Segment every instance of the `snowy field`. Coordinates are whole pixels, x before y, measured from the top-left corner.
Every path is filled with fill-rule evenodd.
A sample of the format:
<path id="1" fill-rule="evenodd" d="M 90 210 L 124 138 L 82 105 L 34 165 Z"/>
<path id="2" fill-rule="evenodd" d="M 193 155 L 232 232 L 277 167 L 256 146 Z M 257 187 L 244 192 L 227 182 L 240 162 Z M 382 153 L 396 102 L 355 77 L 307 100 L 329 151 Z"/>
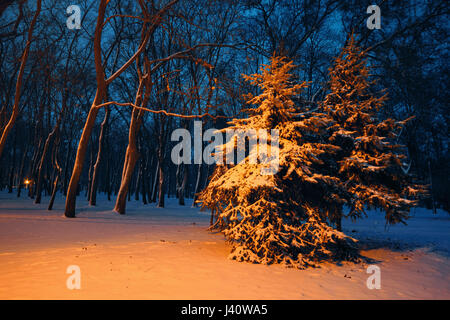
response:
<path id="1" fill-rule="evenodd" d="M 400 225 L 386 229 L 382 215 L 378 212 L 371 212 L 368 218 L 354 223 L 344 222 L 344 232 L 360 240 L 363 254 L 381 269 L 381 289 L 368 289 L 366 285 L 368 264 L 345 263 L 341 265 L 323 264 L 321 268 L 302 270 L 290 269 L 277 265 L 268 266 L 234 262 L 226 258 L 230 250 L 221 234 L 214 234 L 206 231 L 209 221 L 209 213 L 177 205 L 175 199 L 168 199 L 166 209 L 156 208 L 154 204 L 144 206 L 141 202 L 130 201 L 127 206 L 127 215 L 120 216 L 110 211 L 114 204 L 99 194 L 98 207 L 90 207 L 81 196 L 77 201 L 77 219 L 63 218 L 64 197 L 57 198 L 54 211 L 47 211 L 48 198 L 44 197 L 42 205 L 35 205 L 27 197 L 17 201 L 16 195 L 0 192 L 0 299 L 450 299 L 450 215 L 440 210 L 436 216 L 429 211 L 418 208 L 414 210 L 407 226 Z M 68 265 L 78 265 L 81 271 L 81 290 L 69 290 L 66 286 Z"/>

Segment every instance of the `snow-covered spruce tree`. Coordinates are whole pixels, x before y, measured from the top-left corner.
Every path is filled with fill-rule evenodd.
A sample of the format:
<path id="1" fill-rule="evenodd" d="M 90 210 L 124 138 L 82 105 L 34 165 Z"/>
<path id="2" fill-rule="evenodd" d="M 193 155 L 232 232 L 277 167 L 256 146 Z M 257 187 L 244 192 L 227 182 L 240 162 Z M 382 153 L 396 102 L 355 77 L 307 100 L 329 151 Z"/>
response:
<path id="1" fill-rule="evenodd" d="M 386 222 L 390 224 L 404 221 L 408 216 L 410 207 L 417 203 L 413 198 L 424 191 L 422 187 L 411 183 L 411 178 L 404 169 L 404 147 L 397 143 L 397 136 L 405 122 L 392 119 L 381 120 L 377 115 L 386 98 L 386 94 L 375 94 L 371 93 L 374 83 L 370 78 L 370 69 L 367 65 L 365 52 L 356 45 L 356 41 L 352 33 L 348 39 L 346 45 L 330 70 L 330 91 L 325 98 L 322 111 L 327 114 L 333 123 L 329 130 L 329 142 L 340 148 L 335 159 L 338 164 L 338 171 L 336 175 L 343 184 L 345 190 L 340 194 L 346 194 L 346 203 L 350 209 L 349 216 L 353 218 L 362 217 L 365 209 L 376 208 L 382 209 L 386 215 Z M 342 213 L 342 208 L 335 211 L 335 215 L 329 218 L 336 223 L 339 230 Z"/>
<path id="2" fill-rule="evenodd" d="M 322 143 L 322 137 L 325 133 L 329 124 L 325 115 L 306 110 L 298 110 L 292 100 L 307 85 L 305 82 L 294 85 L 290 71 L 294 67 L 293 63 L 282 57 L 273 57 L 270 64 L 262 66 L 261 73 L 243 77 L 260 88 L 261 94 L 255 96 L 247 95 L 247 103 L 256 107 L 244 110 L 249 114 L 248 118 L 231 120 L 229 129 L 237 131 L 241 130 L 251 136 L 252 130 L 265 130 L 267 134 L 267 144 L 271 144 L 275 137 L 270 130 L 274 129 L 278 130 L 279 147 L 270 147 L 270 155 L 278 151 L 279 157 L 266 162 L 258 154 L 257 147 L 249 145 L 246 159 L 238 163 L 218 165 L 207 186 L 198 196 L 203 208 L 211 209 L 216 219 L 211 229 L 222 231 L 233 247 L 229 258 L 263 264 L 279 263 L 300 268 L 314 265 L 321 260 L 352 260 L 358 257 L 355 240 L 332 228 L 322 217 L 321 211 L 327 211 L 344 201 L 339 194 L 341 181 L 325 172 L 330 171 L 325 162 L 329 155 L 337 152 L 338 148 L 330 144 Z M 262 170 L 274 164 L 270 161 L 277 161 L 278 171 L 271 175 L 262 174 Z M 233 138 L 218 151 L 224 153 L 227 146 L 238 147 Z M 257 163 L 249 161 L 252 156 L 260 159 Z"/>

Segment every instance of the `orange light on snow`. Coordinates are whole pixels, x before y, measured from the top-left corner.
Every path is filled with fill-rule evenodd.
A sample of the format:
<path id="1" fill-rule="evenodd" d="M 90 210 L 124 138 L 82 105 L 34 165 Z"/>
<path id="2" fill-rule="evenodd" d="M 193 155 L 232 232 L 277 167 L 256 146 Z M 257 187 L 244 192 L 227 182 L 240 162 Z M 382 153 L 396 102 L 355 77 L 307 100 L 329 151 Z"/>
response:
<path id="1" fill-rule="evenodd" d="M 27 179 L 23 182 L 27 185 L 30 183 L 30 180 Z"/>

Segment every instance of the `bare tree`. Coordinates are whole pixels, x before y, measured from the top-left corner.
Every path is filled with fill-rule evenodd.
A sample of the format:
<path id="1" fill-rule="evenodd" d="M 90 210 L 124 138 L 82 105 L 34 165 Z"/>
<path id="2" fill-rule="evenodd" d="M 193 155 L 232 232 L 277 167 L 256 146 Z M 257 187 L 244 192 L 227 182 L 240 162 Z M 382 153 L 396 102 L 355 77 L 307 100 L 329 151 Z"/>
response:
<path id="1" fill-rule="evenodd" d="M 16 82 L 16 89 L 13 108 L 12 113 L 8 122 L 6 126 L 3 130 L 0 140 L 0 158 L 1 158 L 6 142 L 7 137 L 14 125 L 19 114 L 20 106 L 19 106 L 21 95 L 21 91 L 22 83 L 25 67 L 27 61 L 32 39 L 33 30 L 41 10 L 41 0 L 37 0 L 37 8 L 32 20 L 31 24 L 28 30 L 27 40 L 23 54 L 21 58 L 21 62 L 18 76 Z"/>

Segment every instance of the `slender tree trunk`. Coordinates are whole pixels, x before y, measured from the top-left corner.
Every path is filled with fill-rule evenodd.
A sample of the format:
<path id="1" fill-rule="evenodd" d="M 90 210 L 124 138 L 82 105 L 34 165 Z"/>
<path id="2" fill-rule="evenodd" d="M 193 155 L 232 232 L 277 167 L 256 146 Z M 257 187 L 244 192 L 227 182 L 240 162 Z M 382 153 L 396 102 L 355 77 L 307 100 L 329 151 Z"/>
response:
<path id="1" fill-rule="evenodd" d="M 179 164 L 175 167 L 177 168 L 175 174 L 175 195 L 178 200 L 178 201 L 180 205 L 180 195 L 182 182 L 183 178 L 182 179 L 182 174 L 184 171 L 182 170 L 183 164 Z"/>
<path id="2" fill-rule="evenodd" d="M 159 170 L 158 177 L 159 175 L 158 188 L 158 202 L 157 207 L 162 208 L 163 208 L 165 204 L 164 183 L 164 164 L 165 152 L 164 137 L 165 133 L 163 121 L 161 119 L 160 126 L 158 141 L 159 140 L 158 156 Z"/>
<path id="3" fill-rule="evenodd" d="M 102 159 L 103 154 L 104 142 L 107 130 L 107 125 L 109 118 L 110 112 L 110 108 L 106 107 L 105 110 L 105 114 L 104 119 L 102 123 L 99 138 L 98 149 L 96 161 L 94 166 L 94 170 L 92 180 L 91 192 L 90 201 L 90 205 L 95 206 L 96 204 L 96 197 L 98 185 L 98 181 L 100 166 Z"/>
<path id="4" fill-rule="evenodd" d="M 173 183 L 172 182 L 172 176 L 170 168 L 170 164 L 169 163 L 168 170 L 166 187 L 167 197 L 168 199 L 171 198 L 171 192 L 172 192 L 171 188 Z"/>
<path id="5" fill-rule="evenodd" d="M 128 193 L 127 191 L 127 200 L 128 202 L 131 201 L 131 194 L 132 190 L 131 189 Z M 133 182 L 133 173 L 132 176 L 130 183 L 131 183 L 132 180 Z"/>
<path id="6" fill-rule="evenodd" d="M 10 118 L 7 124 L 4 129 L 0 138 L 0 158 L 1 158 L 6 142 L 8 136 L 15 123 L 20 111 L 19 105 L 21 94 L 21 89 L 23 76 L 26 62 L 27 62 L 29 52 L 31 43 L 33 30 L 41 10 L 41 0 L 37 0 L 37 8 L 32 21 L 30 27 L 28 31 L 27 42 L 21 59 L 21 63 L 19 72 L 16 83 L 16 87 L 14 103 L 12 113 Z"/>
<path id="7" fill-rule="evenodd" d="M 51 197 L 49 202 L 48 209 L 48 210 L 52 210 L 54 203 L 55 198 L 57 191 L 57 187 L 59 180 L 60 174 L 56 173 L 56 176 L 53 185 L 53 189 Z"/>
<path id="8" fill-rule="evenodd" d="M 432 160 L 428 159 L 428 168 L 429 174 L 430 186 L 431 200 L 432 204 L 433 214 L 437 214 L 436 209 L 434 195 L 432 174 L 431 165 L 431 161 Z"/>
<path id="9" fill-rule="evenodd" d="M 159 175 L 158 194 L 158 203 L 157 207 L 162 208 L 163 208 L 165 204 L 164 197 L 165 196 L 164 191 L 164 178 L 163 165 L 161 162 L 161 165 L 159 167 Z M 162 160 L 161 161 L 162 163 Z"/>
<path id="10" fill-rule="evenodd" d="M 150 156 L 150 150 L 147 151 L 147 152 L 146 173 L 147 171 L 147 183 L 146 187 L 147 191 L 147 199 L 150 204 L 152 201 L 152 196 L 153 186 L 152 181 L 154 180 L 153 175 L 151 170 L 153 167 L 154 162 L 154 158 Z M 150 160 L 151 158 L 151 162 Z"/>
<path id="11" fill-rule="evenodd" d="M 35 204 L 37 204 L 41 203 L 42 185 L 43 174 L 45 161 L 51 144 L 54 137 L 58 129 L 59 124 L 57 124 L 49 134 L 46 140 L 41 158 L 39 164 L 36 186 L 36 193 Z"/>
<path id="12" fill-rule="evenodd" d="M 26 144 L 25 149 L 23 152 L 20 168 L 20 170 L 18 176 L 18 188 L 17 197 L 20 197 L 21 193 L 22 186 L 23 172 L 24 169 L 26 156 L 28 152 L 28 144 Z"/>
<path id="13" fill-rule="evenodd" d="M 115 211 L 120 214 L 125 214 L 127 195 L 128 195 L 128 191 L 132 176 L 135 165 L 138 159 L 138 152 L 136 146 L 129 145 L 127 148 L 125 158 L 121 182 L 114 210 Z"/>
<path id="14" fill-rule="evenodd" d="M 120 187 L 118 183 L 118 179 L 119 173 L 118 175 L 118 170 L 114 170 L 114 172 L 112 182 L 112 190 L 114 190 L 114 195 L 117 196 L 119 187 Z"/>
<path id="15" fill-rule="evenodd" d="M 107 197 L 108 201 L 111 201 L 112 183 L 111 182 L 111 162 L 109 158 L 109 156 L 107 160 L 106 173 L 106 187 Z"/>
<path id="16" fill-rule="evenodd" d="M 30 175 L 31 181 L 29 185 L 28 186 L 28 194 L 31 199 L 34 199 L 35 193 L 35 188 L 34 188 L 36 180 L 37 175 L 36 170 L 37 172 L 38 157 L 41 145 L 42 145 L 43 141 L 42 136 L 39 140 L 37 147 L 33 155 L 33 156 L 30 167 Z"/>
<path id="17" fill-rule="evenodd" d="M 188 177 L 188 167 L 186 164 L 182 164 L 183 170 L 183 175 L 181 183 L 177 192 L 178 195 L 179 205 L 185 205 L 185 193 Z"/>
<path id="18" fill-rule="evenodd" d="M 63 186 L 63 193 L 65 197 L 67 195 L 68 183 L 68 170 L 70 157 L 72 150 L 72 137 L 70 137 L 69 140 L 67 152 L 65 159 L 64 165 L 64 169 L 63 182 L 62 180 Z"/>
<path id="19" fill-rule="evenodd" d="M 139 201 L 139 194 L 141 181 L 142 169 L 142 165 L 139 165 L 139 167 L 137 171 L 136 180 L 135 188 L 134 192 L 135 200 L 138 201 Z M 139 160 L 138 161 L 142 162 L 142 158 Z"/>
<path id="20" fill-rule="evenodd" d="M 55 175 L 53 184 L 53 188 L 51 196 L 48 207 L 48 210 L 52 210 L 54 202 L 58 187 L 58 183 L 61 177 L 62 173 L 62 168 L 60 167 L 58 158 L 60 141 L 60 134 L 59 129 L 55 138 L 53 154 L 52 159 L 53 166 L 55 169 Z"/>
<path id="21" fill-rule="evenodd" d="M 200 163 L 198 166 L 197 177 L 195 187 L 193 200 L 192 207 L 196 207 L 196 201 L 198 196 L 198 192 L 200 191 L 201 178 L 202 174 L 202 166 Z"/>
<path id="22" fill-rule="evenodd" d="M 155 172 L 153 185 L 152 189 L 151 202 L 156 202 L 157 189 L 159 178 L 159 172 L 160 164 L 158 159 L 157 163 L 156 170 Z"/>
<path id="23" fill-rule="evenodd" d="M 145 162 L 143 158 L 141 160 L 141 186 L 142 200 L 144 205 L 148 204 L 147 203 L 146 195 L 147 191 L 146 192 L 147 178 L 146 174 L 147 170 L 146 169 L 148 160 L 146 159 L 145 158 Z"/>
<path id="24" fill-rule="evenodd" d="M 92 138 L 91 141 L 90 146 L 91 144 L 90 153 L 90 158 L 88 176 L 88 181 L 87 188 L 85 196 L 87 197 L 87 201 L 90 202 L 90 198 L 92 185 L 92 177 L 94 169 L 93 170 L 94 164 L 94 159 L 93 161 L 94 153 L 94 148 Z"/>
<path id="25" fill-rule="evenodd" d="M 17 134 L 14 135 L 13 144 L 13 148 L 12 163 L 10 171 L 8 187 L 8 193 L 13 193 L 14 175 L 16 164 L 16 150 Z"/>
<path id="26" fill-rule="evenodd" d="M 59 164 L 58 159 L 58 152 L 59 140 L 57 144 L 55 142 L 55 146 L 53 156 L 53 162 L 55 169 L 55 175 L 53 184 L 53 188 L 51 196 L 47 210 L 52 210 L 53 208 L 54 202 L 56 195 L 58 187 L 58 183 L 60 179 L 62 173 L 62 169 Z"/>

